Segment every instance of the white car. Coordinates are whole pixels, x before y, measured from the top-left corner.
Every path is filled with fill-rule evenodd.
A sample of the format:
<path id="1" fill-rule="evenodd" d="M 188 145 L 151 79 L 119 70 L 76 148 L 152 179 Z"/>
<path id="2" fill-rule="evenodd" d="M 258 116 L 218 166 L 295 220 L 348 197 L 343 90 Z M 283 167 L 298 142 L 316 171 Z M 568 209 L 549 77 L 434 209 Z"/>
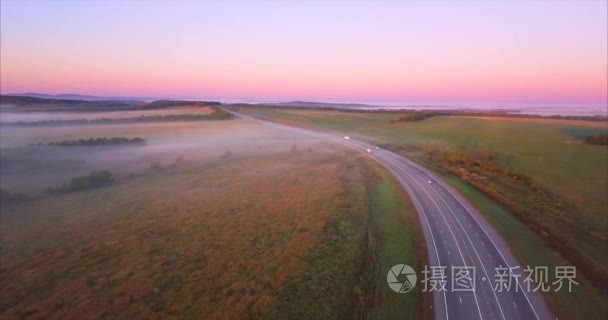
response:
<path id="1" fill-rule="evenodd" d="M 367 150 L 366 148 L 367 153 L 371 154 L 372 152 L 372 150 L 368 148 Z"/>
<path id="2" fill-rule="evenodd" d="M 375 148 L 376 150 L 380 150 L 380 149 L 377 145 Z"/>
<path id="3" fill-rule="evenodd" d="M 428 180 L 428 183 L 431 184 L 433 182 L 430 180 Z"/>
<path id="4" fill-rule="evenodd" d="M 350 140 L 350 137 L 348 136 L 344 136 L 345 141 L 346 140 Z"/>

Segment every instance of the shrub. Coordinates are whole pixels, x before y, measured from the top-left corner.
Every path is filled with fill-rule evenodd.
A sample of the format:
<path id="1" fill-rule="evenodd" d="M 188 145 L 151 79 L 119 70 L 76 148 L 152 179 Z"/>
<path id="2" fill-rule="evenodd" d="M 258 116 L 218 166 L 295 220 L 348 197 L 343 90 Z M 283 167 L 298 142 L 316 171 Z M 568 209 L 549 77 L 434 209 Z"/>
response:
<path id="1" fill-rule="evenodd" d="M 77 177 L 72 178 L 69 183 L 62 186 L 53 188 L 52 186 L 48 188 L 49 193 L 69 193 L 89 190 L 101 187 L 106 186 L 115 182 L 109 170 L 102 170 L 100 171 L 92 171 L 89 175 Z"/>
<path id="2" fill-rule="evenodd" d="M 28 196 L 24 195 L 25 194 L 14 193 L 7 191 L 3 189 L 0 189 L 0 204 L 5 205 L 20 203 L 29 200 Z"/>
<path id="3" fill-rule="evenodd" d="M 451 152 L 448 157 L 448 160 L 450 164 L 461 164 L 463 161 L 463 156 L 461 153 L 457 152 Z"/>
<path id="4" fill-rule="evenodd" d="M 114 181 L 110 172 L 106 170 L 101 171 L 95 171 L 91 172 L 88 176 L 76 177 L 71 179 L 69 187 L 69 190 L 73 192 L 75 191 L 86 190 L 91 189 L 109 184 Z"/>
<path id="5" fill-rule="evenodd" d="M 594 136 L 587 136 L 585 137 L 585 141 L 587 144 L 594 145 L 608 145 L 608 135 L 598 135 Z"/>
<path id="6" fill-rule="evenodd" d="M 219 157 L 222 159 L 226 159 L 232 157 L 233 155 L 232 151 L 227 151 Z"/>
<path id="7" fill-rule="evenodd" d="M 165 169 L 162 165 L 162 164 L 157 160 L 150 162 L 150 168 L 155 171 L 161 171 Z"/>

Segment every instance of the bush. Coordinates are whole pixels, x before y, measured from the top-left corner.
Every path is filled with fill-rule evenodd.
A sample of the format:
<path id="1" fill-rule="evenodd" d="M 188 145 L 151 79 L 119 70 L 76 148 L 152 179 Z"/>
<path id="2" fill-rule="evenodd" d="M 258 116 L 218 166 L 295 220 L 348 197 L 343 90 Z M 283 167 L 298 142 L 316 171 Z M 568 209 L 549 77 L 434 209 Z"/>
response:
<path id="1" fill-rule="evenodd" d="M 115 182 L 109 170 L 103 170 L 101 171 L 92 171 L 89 175 L 85 176 L 75 177 L 70 180 L 69 184 L 64 185 L 60 187 L 55 188 L 51 187 L 48 188 L 49 193 L 69 193 L 89 190 L 109 185 Z"/>
<path id="2" fill-rule="evenodd" d="M 20 203 L 28 200 L 29 199 L 27 195 L 22 194 L 14 193 L 7 191 L 3 189 L 0 189 L 0 204 L 5 205 Z"/>
<path id="3" fill-rule="evenodd" d="M 608 135 L 598 135 L 594 136 L 587 136 L 585 137 L 585 141 L 587 144 L 594 145 L 608 145 Z"/>
<path id="4" fill-rule="evenodd" d="M 448 160 L 450 164 L 459 164 L 463 163 L 463 156 L 461 153 L 457 152 L 451 152 L 448 157 Z"/>
<path id="5" fill-rule="evenodd" d="M 160 162 L 161 161 L 155 160 L 150 163 L 150 169 L 151 169 L 158 172 L 159 171 L 161 171 L 165 169 Z"/>

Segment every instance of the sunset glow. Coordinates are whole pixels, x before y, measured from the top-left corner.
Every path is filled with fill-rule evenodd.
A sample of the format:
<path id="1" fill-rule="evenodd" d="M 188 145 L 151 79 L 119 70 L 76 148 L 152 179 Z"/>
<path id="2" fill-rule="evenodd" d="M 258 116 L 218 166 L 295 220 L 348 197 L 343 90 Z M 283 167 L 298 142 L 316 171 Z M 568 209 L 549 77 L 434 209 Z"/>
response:
<path id="1" fill-rule="evenodd" d="M 419 2 L 341 3 L 159 2 L 19 2 L 3 1 L 1 11 L 1 93 L 31 92 L 129 96 L 220 98 L 239 101 L 313 100 L 320 101 L 433 101 L 607 105 L 607 9 L 605 1 L 573 2 Z"/>

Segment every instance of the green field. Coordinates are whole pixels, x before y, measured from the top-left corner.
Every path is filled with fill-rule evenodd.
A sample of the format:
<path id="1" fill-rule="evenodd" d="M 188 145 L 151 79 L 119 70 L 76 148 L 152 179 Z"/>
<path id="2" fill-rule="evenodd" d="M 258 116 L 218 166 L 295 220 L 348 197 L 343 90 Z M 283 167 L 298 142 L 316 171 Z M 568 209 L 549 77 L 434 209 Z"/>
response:
<path id="1" fill-rule="evenodd" d="M 367 308 L 364 316 L 369 319 L 402 319 L 429 318 L 433 317 L 432 309 L 428 308 L 432 298 L 430 293 L 419 293 L 415 300 L 412 296 L 395 295 L 392 291 L 386 290 L 386 272 L 393 266 L 404 262 L 418 270 L 423 270 L 427 262 L 426 249 L 423 244 L 422 230 L 417 226 L 421 226 L 413 206 L 408 197 L 403 194 L 403 189 L 390 173 L 376 165 L 373 171 L 374 176 L 373 183 L 368 183 L 367 193 L 368 197 L 370 233 L 368 246 L 374 254 L 370 286 L 367 291 L 375 293 L 373 297 L 368 297 Z"/>
<path id="2" fill-rule="evenodd" d="M 533 232 L 523 223 L 512 215 L 504 208 L 498 205 L 470 186 L 450 175 L 444 174 L 443 178 L 462 194 L 480 210 L 488 220 L 504 238 L 509 240 L 509 245 L 514 254 L 523 265 L 538 266 L 548 266 L 550 270 L 557 266 L 561 266 L 570 264 L 561 254 L 553 249 L 548 242 L 543 240 L 540 236 Z M 554 312 L 561 319 L 601 319 L 608 311 L 608 307 L 605 300 L 600 296 L 594 286 L 585 278 L 579 276 L 580 286 L 574 286 L 572 292 L 563 291 L 555 292 L 547 292 L 543 295 Z"/>
<path id="3" fill-rule="evenodd" d="M 584 144 L 585 135 L 606 134 L 608 125 L 604 122 L 563 121 L 460 117 L 434 117 L 424 121 L 391 125 L 390 120 L 396 119 L 398 115 L 382 114 L 342 113 L 326 111 L 309 111 L 260 108 L 247 108 L 257 115 L 357 136 L 359 135 L 382 144 L 390 144 L 397 148 L 403 147 L 409 150 L 440 148 L 489 153 L 493 154 L 500 165 L 528 174 L 544 186 L 577 205 L 581 215 L 585 216 L 590 227 L 605 227 L 607 221 L 604 212 L 608 204 L 606 189 L 608 185 L 608 149 Z"/>
<path id="4" fill-rule="evenodd" d="M 605 213 L 608 203 L 608 148 L 584 144 L 584 136 L 606 134 L 608 126 L 603 122 L 561 120 L 440 116 L 417 122 L 395 123 L 399 115 L 307 110 L 290 110 L 274 108 L 242 107 L 242 111 L 279 122 L 343 134 L 365 140 L 406 155 L 443 174 L 463 192 L 467 189 L 476 194 L 470 200 L 483 211 L 494 225 L 509 242 L 520 248 L 515 253 L 523 264 L 544 265 L 574 264 L 580 267 L 579 276 L 586 274 L 584 292 L 592 293 L 589 304 L 583 301 L 587 295 L 582 293 L 578 305 L 594 314 L 606 311 L 605 299 L 593 286 L 603 290 L 608 272 L 608 251 L 607 240 L 608 218 Z M 569 315 L 562 305 L 567 297 L 548 296 L 549 302 L 559 315 Z M 502 215 L 503 220 L 495 218 Z"/>

